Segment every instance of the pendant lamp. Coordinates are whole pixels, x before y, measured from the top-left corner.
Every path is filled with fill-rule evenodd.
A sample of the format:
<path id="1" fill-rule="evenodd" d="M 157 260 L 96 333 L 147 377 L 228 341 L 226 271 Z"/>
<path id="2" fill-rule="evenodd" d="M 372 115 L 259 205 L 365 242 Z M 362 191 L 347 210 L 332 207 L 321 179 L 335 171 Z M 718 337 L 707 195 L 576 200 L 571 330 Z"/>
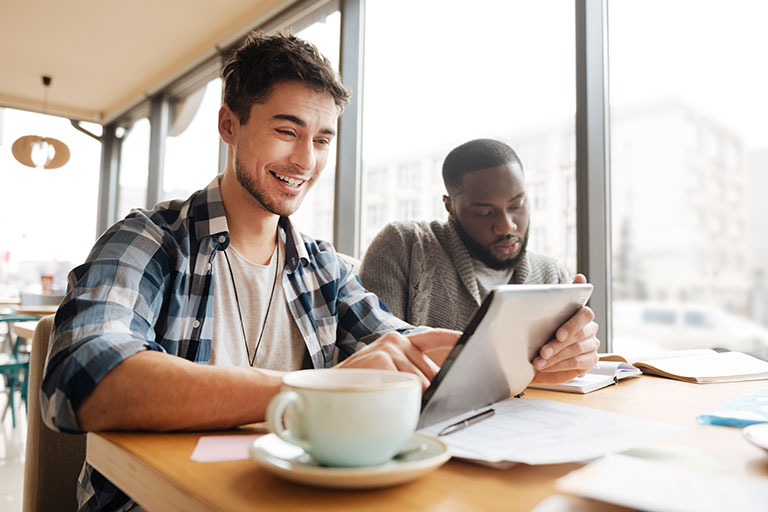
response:
<path id="1" fill-rule="evenodd" d="M 62 142 L 55 138 L 36 135 L 27 135 L 21 137 L 14 142 L 12 146 L 12 153 L 16 160 L 27 166 L 39 169 L 52 169 L 60 167 L 64 165 L 68 162 L 70 155 L 69 148 Z M 42 79 L 44 87 L 44 100 L 43 113 L 47 115 L 48 89 L 51 83 L 51 76 L 43 76 Z"/>

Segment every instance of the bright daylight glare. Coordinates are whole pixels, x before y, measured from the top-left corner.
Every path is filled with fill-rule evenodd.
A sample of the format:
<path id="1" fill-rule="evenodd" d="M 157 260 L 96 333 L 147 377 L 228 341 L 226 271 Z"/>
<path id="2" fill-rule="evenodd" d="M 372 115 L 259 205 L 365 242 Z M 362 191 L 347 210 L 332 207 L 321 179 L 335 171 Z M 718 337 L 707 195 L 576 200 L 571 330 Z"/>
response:
<path id="1" fill-rule="evenodd" d="M 610 214 L 613 318 L 601 331 L 613 330 L 615 351 L 642 353 L 697 347 L 736 349 L 768 359 L 768 242 L 768 207 L 763 199 L 768 191 L 768 69 L 763 63 L 768 42 L 768 4 L 756 1 L 649 1 L 609 1 L 608 10 L 610 117 Z M 441 164 L 449 149 L 473 138 L 491 137 L 510 143 L 523 161 L 532 215 L 529 249 L 554 256 L 576 273 L 575 82 L 574 5 L 573 1 L 475 1 L 469 10 L 462 1 L 369 0 L 366 4 L 362 145 L 361 238 L 362 251 L 385 224 L 397 220 L 443 220 Z M 100 148 L 98 142 L 73 129 L 67 120 L 7 109 L 0 113 L 0 296 L 17 296 L 20 290 L 40 290 L 40 274 L 55 274 L 56 289 L 64 289 L 66 273 L 84 259 L 95 238 Z M 185 197 L 215 177 L 220 154 L 215 124 L 221 85 L 217 78 L 185 101 L 186 114 L 167 139 L 164 192 L 167 198 Z M 134 207 L 145 207 L 150 125 L 142 118 L 127 133 L 122 152 L 118 210 L 121 217 Z M 334 197 L 335 143 L 327 168 L 295 218 L 302 230 L 324 240 L 333 238 L 333 202 L 352 199 Z M 27 169 L 13 159 L 9 147 L 17 137 L 28 134 L 52 135 L 69 145 L 73 159 L 59 170 Z M 298 30 L 298 34 L 316 43 L 338 69 L 340 16 L 336 12 Z"/>

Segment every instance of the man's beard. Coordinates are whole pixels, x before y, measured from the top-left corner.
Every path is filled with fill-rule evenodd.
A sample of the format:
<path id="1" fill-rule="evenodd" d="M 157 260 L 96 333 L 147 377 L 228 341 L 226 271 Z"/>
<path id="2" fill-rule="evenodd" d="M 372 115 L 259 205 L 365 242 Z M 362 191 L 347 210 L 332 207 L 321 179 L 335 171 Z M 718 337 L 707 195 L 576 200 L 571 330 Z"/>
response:
<path id="1" fill-rule="evenodd" d="M 505 270 L 516 267 L 526 253 L 529 232 L 529 228 L 527 228 L 522 241 L 519 253 L 514 257 L 510 259 L 500 260 L 494 257 L 490 250 L 484 247 L 470 237 L 457 220 L 451 220 L 452 223 L 465 246 L 472 256 L 479 260 L 488 267 L 495 270 Z M 499 242 L 513 238 L 513 235 L 507 235 L 497 239 L 494 243 Z"/>
<path id="2" fill-rule="evenodd" d="M 235 168 L 237 180 L 244 189 L 260 204 L 269 212 L 279 216 L 290 216 L 297 208 L 286 207 L 276 204 L 265 195 L 262 191 L 258 190 L 256 183 L 245 171 L 239 159 L 235 155 Z M 293 172 L 293 168 L 290 168 L 290 172 L 285 172 L 285 174 L 289 174 Z M 277 168 L 275 171 L 281 173 L 282 169 Z M 304 187 L 309 186 L 308 182 Z M 285 166 L 287 171 L 289 166 Z"/>

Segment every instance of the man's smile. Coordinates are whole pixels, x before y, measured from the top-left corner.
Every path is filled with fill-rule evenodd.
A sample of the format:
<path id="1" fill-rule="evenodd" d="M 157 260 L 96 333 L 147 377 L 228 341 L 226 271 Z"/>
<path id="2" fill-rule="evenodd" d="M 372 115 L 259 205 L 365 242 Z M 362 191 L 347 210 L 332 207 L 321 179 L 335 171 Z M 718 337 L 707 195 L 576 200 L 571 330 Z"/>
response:
<path id="1" fill-rule="evenodd" d="M 269 171 L 271 175 L 275 177 L 278 181 L 285 185 L 286 187 L 297 191 L 302 188 L 302 186 L 308 182 L 308 180 L 300 178 L 293 177 L 283 174 L 278 173 L 274 171 Z"/>

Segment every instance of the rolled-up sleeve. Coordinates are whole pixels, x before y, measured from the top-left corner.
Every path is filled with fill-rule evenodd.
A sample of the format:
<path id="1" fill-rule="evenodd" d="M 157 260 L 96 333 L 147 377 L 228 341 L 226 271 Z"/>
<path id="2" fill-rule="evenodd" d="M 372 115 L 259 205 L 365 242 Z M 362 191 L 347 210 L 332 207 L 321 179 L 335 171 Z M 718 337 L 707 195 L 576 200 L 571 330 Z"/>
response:
<path id="1" fill-rule="evenodd" d="M 61 432 L 80 432 L 76 416 L 77 410 L 105 375 L 126 358 L 145 350 L 165 351 L 155 340 L 154 324 L 162 308 L 164 290 L 170 273 L 168 256 L 163 247 L 163 231 L 152 226 L 145 216 L 133 215 L 112 228 L 99 239 L 85 263 L 71 271 L 68 280 L 68 291 L 56 314 L 40 396 L 43 421 L 48 427 Z"/>

